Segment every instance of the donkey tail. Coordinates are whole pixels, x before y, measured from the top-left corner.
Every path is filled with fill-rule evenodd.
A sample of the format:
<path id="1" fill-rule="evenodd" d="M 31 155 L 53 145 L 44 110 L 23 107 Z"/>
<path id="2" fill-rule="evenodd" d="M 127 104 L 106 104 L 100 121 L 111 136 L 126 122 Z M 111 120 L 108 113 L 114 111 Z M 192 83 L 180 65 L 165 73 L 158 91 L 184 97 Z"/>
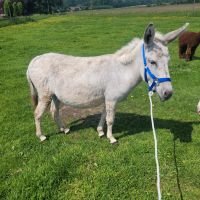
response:
<path id="1" fill-rule="evenodd" d="M 35 109 L 38 104 L 38 94 L 36 89 L 32 81 L 31 80 L 28 70 L 27 69 L 27 73 L 26 76 L 27 74 L 27 79 L 29 84 L 31 93 L 32 103 L 34 107 Z"/>

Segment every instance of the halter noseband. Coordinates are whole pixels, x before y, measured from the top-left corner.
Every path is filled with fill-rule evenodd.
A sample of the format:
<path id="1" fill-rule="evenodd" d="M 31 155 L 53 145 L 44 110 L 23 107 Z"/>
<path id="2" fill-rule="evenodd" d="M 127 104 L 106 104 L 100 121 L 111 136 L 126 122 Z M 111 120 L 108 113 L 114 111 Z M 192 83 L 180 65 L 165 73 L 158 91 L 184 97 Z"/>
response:
<path id="1" fill-rule="evenodd" d="M 148 90 L 151 91 L 155 91 L 153 90 L 156 85 L 157 87 L 160 83 L 167 82 L 171 82 L 171 79 L 169 78 L 157 78 L 151 71 L 147 65 L 147 63 L 145 53 L 145 48 L 143 43 L 142 47 L 142 51 L 143 61 L 145 67 L 144 72 L 144 77 L 145 81 L 148 85 Z M 149 83 L 149 82 L 147 76 L 148 74 L 153 81 L 150 86 Z"/>

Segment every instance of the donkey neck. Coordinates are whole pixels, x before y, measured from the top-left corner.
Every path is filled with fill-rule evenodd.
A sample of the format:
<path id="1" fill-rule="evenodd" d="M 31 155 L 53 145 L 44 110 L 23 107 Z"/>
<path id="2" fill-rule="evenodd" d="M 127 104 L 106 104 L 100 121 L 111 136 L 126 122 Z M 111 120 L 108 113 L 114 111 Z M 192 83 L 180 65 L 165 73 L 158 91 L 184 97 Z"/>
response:
<path id="1" fill-rule="evenodd" d="M 142 76 L 144 69 L 141 50 L 143 41 L 139 39 L 134 39 L 127 45 L 121 49 L 117 52 L 116 53 L 117 58 L 120 63 L 121 69 L 121 70 L 124 74 L 124 81 L 127 82 L 127 86 L 128 84 L 130 89 L 131 89 L 141 82 L 143 77 Z"/>
<path id="2" fill-rule="evenodd" d="M 143 40 L 140 40 L 137 45 L 135 49 L 134 49 L 132 53 L 133 59 L 132 68 L 135 73 L 136 75 L 137 73 L 138 81 L 139 82 L 141 82 L 143 78 L 142 73 L 143 75 L 144 69 L 144 64 L 142 54 L 142 48 Z"/>

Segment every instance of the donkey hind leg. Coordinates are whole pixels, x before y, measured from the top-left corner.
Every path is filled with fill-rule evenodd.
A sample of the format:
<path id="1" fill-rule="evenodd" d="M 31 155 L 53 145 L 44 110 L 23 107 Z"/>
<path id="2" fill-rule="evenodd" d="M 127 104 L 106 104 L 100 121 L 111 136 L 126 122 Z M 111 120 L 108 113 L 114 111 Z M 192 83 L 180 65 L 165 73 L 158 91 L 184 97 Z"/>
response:
<path id="1" fill-rule="evenodd" d="M 101 118 L 98 125 L 97 130 L 98 133 L 100 138 L 101 138 L 105 135 L 104 134 L 103 128 L 105 123 L 106 115 L 105 104 L 102 112 L 101 117 Z"/>
<path id="2" fill-rule="evenodd" d="M 60 101 L 58 100 L 56 96 L 53 96 L 52 98 L 50 110 L 51 113 L 53 118 L 61 132 L 64 132 L 66 135 L 70 130 L 69 128 L 65 128 L 65 127 L 60 117 L 59 110 L 60 105 Z"/>
<path id="3" fill-rule="evenodd" d="M 106 102 L 106 114 L 107 130 L 107 137 L 110 141 L 111 144 L 113 144 L 117 142 L 117 140 L 113 137 L 112 132 L 112 127 L 114 122 L 115 112 L 116 102 L 112 102 L 108 101 L 110 102 Z"/>
<path id="4" fill-rule="evenodd" d="M 37 106 L 35 110 L 35 118 L 36 132 L 36 136 L 42 141 L 46 140 L 46 136 L 43 135 L 41 129 L 41 118 L 44 112 L 48 106 L 48 105 L 50 101 L 49 99 L 51 98 L 43 98 L 45 99 L 40 99 Z"/>

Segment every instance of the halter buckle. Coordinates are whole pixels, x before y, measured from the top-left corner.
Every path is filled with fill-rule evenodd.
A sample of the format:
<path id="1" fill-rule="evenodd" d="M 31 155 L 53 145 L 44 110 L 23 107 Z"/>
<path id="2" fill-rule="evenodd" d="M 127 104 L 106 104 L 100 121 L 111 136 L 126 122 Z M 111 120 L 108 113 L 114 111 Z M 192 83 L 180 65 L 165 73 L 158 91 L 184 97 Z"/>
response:
<path id="1" fill-rule="evenodd" d="M 154 81 L 157 87 L 158 85 L 159 87 L 159 81 L 157 77 L 155 80 L 154 78 Z"/>

